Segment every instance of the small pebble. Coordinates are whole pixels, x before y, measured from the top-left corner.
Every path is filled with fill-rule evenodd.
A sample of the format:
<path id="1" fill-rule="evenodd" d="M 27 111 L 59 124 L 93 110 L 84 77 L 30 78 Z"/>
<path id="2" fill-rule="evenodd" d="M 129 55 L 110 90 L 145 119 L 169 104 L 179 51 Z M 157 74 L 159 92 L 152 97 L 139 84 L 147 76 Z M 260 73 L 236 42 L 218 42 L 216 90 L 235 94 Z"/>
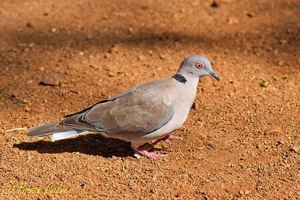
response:
<path id="1" fill-rule="evenodd" d="M 295 145 L 297 146 L 293 146 L 291 149 L 293 152 L 298 153 L 300 154 L 300 145 Z"/>
<path id="2" fill-rule="evenodd" d="M 25 108 L 25 112 L 30 112 L 31 110 L 27 105 Z"/>
<path id="3" fill-rule="evenodd" d="M 279 60 L 277 63 L 278 66 L 283 66 L 284 65 L 284 61 L 283 60 Z"/>
<path id="4" fill-rule="evenodd" d="M 119 51 L 119 47 L 116 45 L 112 45 L 111 50 L 110 48 L 109 53 L 118 53 Z"/>
<path id="5" fill-rule="evenodd" d="M 283 134 L 283 131 L 280 127 L 276 126 L 270 126 L 272 127 L 268 127 L 265 129 L 265 133 L 268 134 Z"/>
<path id="6" fill-rule="evenodd" d="M 153 51 L 151 50 L 149 50 L 149 55 L 152 56 L 153 55 Z"/>
<path id="7" fill-rule="evenodd" d="M 133 33 L 133 29 L 134 28 L 130 27 L 129 26 L 128 31 L 131 35 Z"/>
<path id="8" fill-rule="evenodd" d="M 138 60 L 145 61 L 146 60 L 145 56 L 141 55 L 138 55 Z"/>
<path id="9" fill-rule="evenodd" d="M 244 193 L 246 195 L 250 194 L 252 192 L 249 190 L 245 190 Z"/>
<path id="10" fill-rule="evenodd" d="M 53 27 L 52 29 L 51 27 L 51 32 L 54 33 L 58 30 L 57 29 Z"/>
<path id="11" fill-rule="evenodd" d="M 39 85 L 48 86 L 56 86 L 60 84 L 59 75 L 55 73 L 51 73 L 53 74 L 48 74 L 43 77 L 40 82 Z"/>
<path id="12" fill-rule="evenodd" d="M 33 28 L 33 26 L 31 22 L 27 22 L 26 25 L 28 28 Z"/>
<path id="13" fill-rule="evenodd" d="M 195 102 L 194 102 L 192 106 L 192 107 L 194 110 L 198 110 L 199 108 L 199 104 Z"/>
<path id="14" fill-rule="evenodd" d="M 106 53 L 104 56 L 105 59 L 109 59 L 111 55 L 111 53 Z"/>
<path id="15" fill-rule="evenodd" d="M 284 45 L 285 44 L 287 43 L 287 40 L 280 40 L 280 44 Z"/>
<path id="16" fill-rule="evenodd" d="M 159 57 L 159 58 L 163 60 L 168 57 L 167 56 L 167 55 L 160 54 Z"/>
<path id="17" fill-rule="evenodd" d="M 211 4 L 211 7 L 217 8 L 219 5 L 217 0 L 213 0 Z"/>
<path id="18" fill-rule="evenodd" d="M 239 23 L 239 19 L 233 17 L 229 17 L 228 19 L 228 23 L 229 25 L 238 24 Z"/>
<path id="19" fill-rule="evenodd" d="M 251 18 L 256 16 L 255 15 L 255 14 L 251 12 L 246 12 L 246 15 Z"/>

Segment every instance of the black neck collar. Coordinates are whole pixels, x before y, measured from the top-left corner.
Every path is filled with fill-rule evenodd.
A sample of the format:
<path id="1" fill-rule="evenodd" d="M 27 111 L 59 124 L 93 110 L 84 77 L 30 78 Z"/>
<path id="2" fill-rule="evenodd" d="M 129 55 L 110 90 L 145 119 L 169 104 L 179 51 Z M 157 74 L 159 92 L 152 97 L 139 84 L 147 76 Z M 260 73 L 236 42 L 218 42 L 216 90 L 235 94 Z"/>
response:
<path id="1" fill-rule="evenodd" d="M 177 74 L 172 77 L 173 78 L 179 82 L 185 84 L 187 80 L 184 76 L 180 74 Z"/>

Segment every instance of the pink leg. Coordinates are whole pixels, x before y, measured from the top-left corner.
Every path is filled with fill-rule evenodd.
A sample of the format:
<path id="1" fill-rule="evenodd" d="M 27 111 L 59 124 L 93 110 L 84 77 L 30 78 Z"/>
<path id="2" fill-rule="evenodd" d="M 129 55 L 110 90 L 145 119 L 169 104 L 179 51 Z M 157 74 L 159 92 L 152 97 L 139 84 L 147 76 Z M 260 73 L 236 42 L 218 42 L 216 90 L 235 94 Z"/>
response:
<path id="1" fill-rule="evenodd" d="M 169 135 L 168 139 L 167 137 L 165 141 L 168 143 L 171 143 L 170 139 L 174 139 L 183 140 L 183 137 L 177 136 Z"/>
<path id="2" fill-rule="evenodd" d="M 171 144 L 170 138 L 171 139 L 176 139 L 183 140 L 183 138 L 179 136 L 168 135 L 164 137 L 159 139 L 153 143 L 151 144 L 154 145 L 161 141 L 164 141 L 170 144 Z"/>
<path id="3" fill-rule="evenodd" d="M 163 157 L 168 156 L 168 154 L 158 154 L 154 152 L 150 152 L 144 149 L 144 145 L 139 146 L 137 147 L 133 147 L 135 146 L 131 145 L 134 150 L 141 155 L 142 155 L 149 158 L 154 159 L 154 160 L 159 159 Z"/>

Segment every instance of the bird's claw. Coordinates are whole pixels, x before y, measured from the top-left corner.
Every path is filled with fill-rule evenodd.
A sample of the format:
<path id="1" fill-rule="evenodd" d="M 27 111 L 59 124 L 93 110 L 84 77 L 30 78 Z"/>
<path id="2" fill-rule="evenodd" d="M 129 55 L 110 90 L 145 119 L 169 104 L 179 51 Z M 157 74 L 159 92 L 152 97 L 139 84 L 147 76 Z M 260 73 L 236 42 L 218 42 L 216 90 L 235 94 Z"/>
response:
<path id="1" fill-rule="evenodd" d="M 160 159 L 164 157 L 168 156 L 168 154 L 158 154 L 154 152 L 150 152 L 144 148 L 149 148 L 149 145 L 151 144 L 147 143 L 145 144 L 147 145 L 138 146 L 140 147 L 136 148 L 133 147 L 134 150 L 141 155 L 143 155 L 144 156 L 155 160 Z M 151 148 L 153 147 L 151 146 L 150 146 Z"/>
<path id="2" fill-rule="evenodd" d="M 159 154 L 154 152 L 150 152 L 153 148 L 154 145 L 161 141 L 164 141 L 168 143 L 168 144 L 172 144 L 171 139 L 176 139 L 183 140 L 183 138 L 179 136 L 168 135 L 168 136 L 163 137 L 152 143 L 146 143 L 143 145 L 137 147 L 133 146 L 132 147 L 137 153 L 144 156 L 155 160 L 160 159 L 164 157 L 168 156 L 168 154 Z"/>

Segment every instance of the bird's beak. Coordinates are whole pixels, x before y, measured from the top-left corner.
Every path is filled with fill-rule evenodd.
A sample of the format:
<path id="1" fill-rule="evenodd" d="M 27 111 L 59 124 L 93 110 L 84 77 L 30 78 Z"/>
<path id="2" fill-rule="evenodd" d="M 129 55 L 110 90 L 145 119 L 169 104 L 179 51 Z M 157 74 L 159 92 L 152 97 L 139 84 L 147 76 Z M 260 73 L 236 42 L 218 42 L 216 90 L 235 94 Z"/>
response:
<path id="1" fill-rule="evenodd" d="M 210 72 L 211 77 L 212 76 L 219 81 L 220 81 L 220 79 L 218 75 L 213 72 Z"/>

